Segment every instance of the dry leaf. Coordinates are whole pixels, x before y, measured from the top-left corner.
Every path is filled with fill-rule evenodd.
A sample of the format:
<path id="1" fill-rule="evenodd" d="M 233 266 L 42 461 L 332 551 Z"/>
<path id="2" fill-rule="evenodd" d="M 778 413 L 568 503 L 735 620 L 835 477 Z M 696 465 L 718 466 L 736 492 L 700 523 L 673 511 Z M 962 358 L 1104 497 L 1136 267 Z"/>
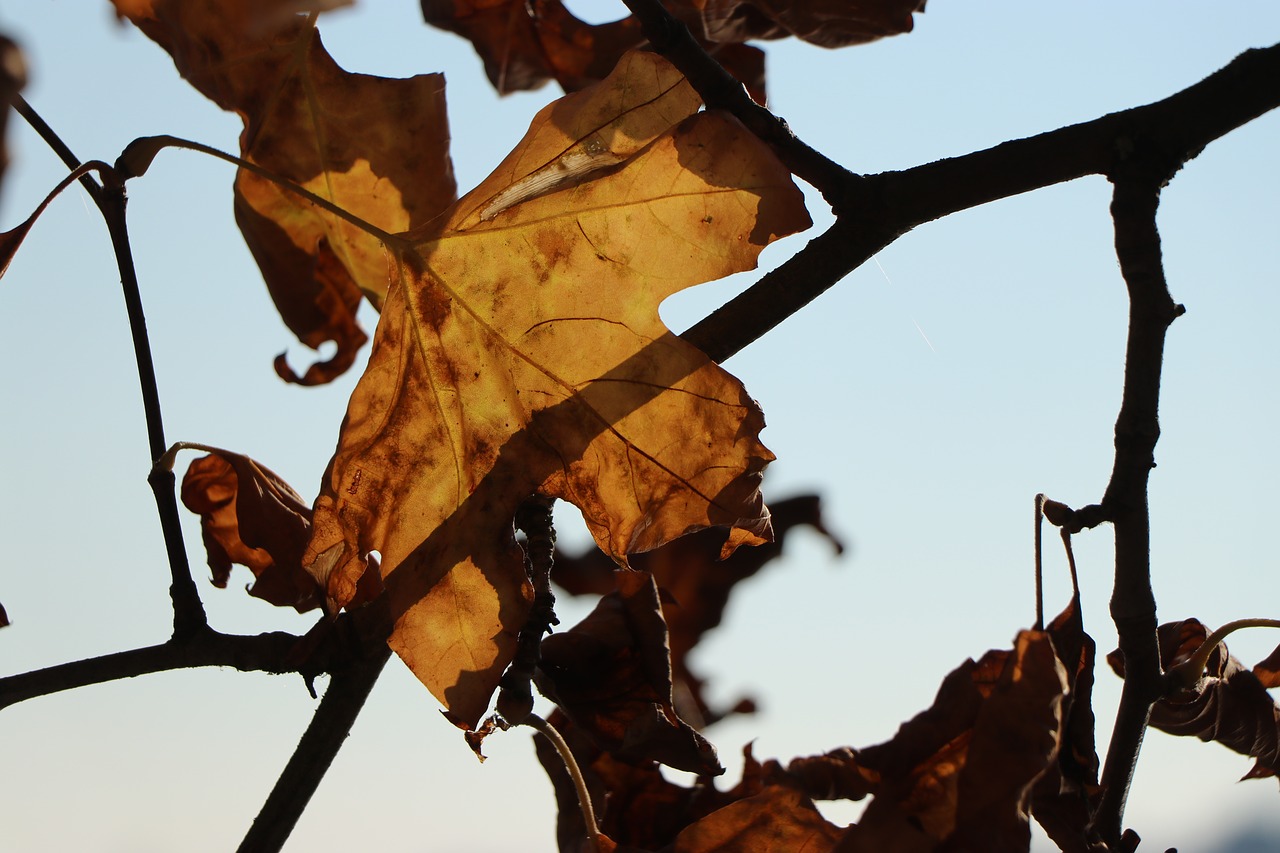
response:
<path id="1" fill-rule="evenodd" d="M 7 146 L 4 141 L 10 109 L 19 92 L 25 84 L 26 72 L 25 63 L 21 52 L 13 41 L 7 37 L 0 35 L 0 178 L 2 178 L 9 161 Z"/>
<path id="2" fill-rule="evenodd" d="M 673 853 L 792 853 L 797 850 L 806 853 L 822 853 L 833 849 L 841 836 L 841 830 L 821 816 L 813 804 L 803 793 L 787 787 L 770 786 L 757 794 L 726 806 L 691 825 L 678 835 L 672 848 Z"/>
<path id="3" fill-rule="evenodd" d="M 713 747 L 677 715 L 672 703 L 672 685 L 666 626 L 653 577 L 646 572 L 624 571 L 617 573 L 617 591 L 604 596 L 590 615 L 570 630 L 544 638 L 536 683 L 541 693 L 558 705 L 583 733 L 592 738 L 599 747 L 626 761 L 651 760 L 701 775 L 717 775 L 723 772 Z"/>
<path id="4" fill-rule="evenodd" d="M 787 534 L 796 527 L 809 526 L 828 539 L 838 555 L 844 547 L 825 526 L 818 495 L 803 495 L 769 503 L 775 541 L 757 547 L 738 550 L 726 559 L 720 559 L 727 535 L 723 530 L 709 529 L 680 538 L 659 549 L 636 555 L 629 562 L 636 569 L 652 573 L 659 587 L 669 596 L 662 606 L 668 629 L 677 711 L 694 726 L 701 729 L 732 713 L 754 711 L 754 701 L 746 698 L 726 709 L 711 709 L 703 694 L 704 681 L 689 668 L 689 654 L 706 632 L 719 625 L 733 587 L 781 555 Z M 614 587 L 615 562 L 597 548 L 574 557 L 557 550 L 551 579 L 571 594 L 605 594 Z"/>
<path id="5" fill-rule="evenodd" d="M 617 22 L 599 25 L 586 24 L 575 17 L 557 0 L 421 0 L 424 18 L 429 24 L 461 36 L 471 42 L 482 59 L 490 81 L 500 94 L 538 88 L 554 78 L 566 91 L 576 91 L 607 76 L 623 53 L 644 43 L 639 24 L 629 17 Z"/>
<path id="6" fill-rule="evenodd" d="M 302 613 L 319 605 L 322 595 L 313 578 L 301 568 L 301 557 L 310 533 L 310 508 L 283 479 L 248 457 L 223 451 L 196 459 L 189 465 L 181 486 L 181 500 L 187 508 L 201 516 L 201 530 L 215 586 L 226 588 L 233 562 L 248 567 L 257 579 L 249 589 L 250 594 L 279 606 L 290 606 Z"/>
<path id="7" fill-rule="evenodd" d="M 606 77 L 626 51 L 646 44 L 639 22 L 632 16 L 604 24 L 586 24 L 574 16 L 559 0 L 422 0 L 423 15 L 429 24 L 469 39 L 484 62 L 486 74 L 499 94 L 538 88 L 553 79 L 567 92 L 577 91 Z M 741 44 L 705 42 L 702 46 L 747 87 L 757 102 L 765 103 L 764 53 L 757 48 Z"/>
<path id="8" fill-rule="evenodd" d="M 1203 676 L 1194 688 L 1179 691 L 1158 701 L 1151 710 L 1150 725 L 1173 735 L 1197 737 L 1203 741 L 1215 741 L 1235 751 L 1256 758 L 1255 765 L 1243 778 L 1263 778 L 1280 774 L 1280 709 L 1257 676 L 1230 654 L 1225 644 L 1219 644 L 1208 660 Z M 1165 671 L 1191 657 L 1208 636 L 1205 626 L 1195 618 L 1161 625 L 1158 631 L 1162 665 Z M 1113 669 L 1123 677 L 1123 657 L 1116 649 L 1106 657 Z"/>
<path id="9" fill-rule="evenodd" d="M 460 722 L 474 726 L 512 655 L 531 596 L 511 522 L 518 503 L 535 491 L 577 504 L 598 544 L 618 561 L 704 526 L 739 527 L 739 538 L 765 542 L 770 526 L 758 492 L 760 473 L 772 456 L 757 439 L 764 418 L 739 382 L 661 325 L 656 309 L 661 299 L 688 286 L 752 267 L 765 244 L 810 224 L 799 192 L 771 152 L 732 119 L 712 112 L 696 115 L 698 98 L 669 64 L 654 55 L 634 53 L 604 83 L 554 103 L 538 114 L 525 138 L 488 179 L 451 209 L 441 229 L 408 233 L 368 367 L 352 397 L 334 459 L 322 485 L 306 562 L 338 606 L 349 601 L 369 550 L 378 550 L 397 625 L 392 646 Z"/>
<path id="10" fill-rule="evenodd" d="M 336 66 L 313 27 L 294 14 L 300 5 L 294 0 L 113 0 L 118 11 L 169 52 L 183 77 L 222 108 L 236 111 L 246 123 L 241 138 L 241 156 L 297 183 L 387 232 L 400 232 L 431 220 L 455 199 L 442 75 L 433 74 L 398 80 L 351 73 Z M 331 359 L 314 364 L 299 378 L 280 356 L 275 365 L 283 378 L 304 384 L 327 383 L 350 367 L 366 338 L 355 317 L 363 294 L 378 307 L 387 292 L 385 251 L 377 239 L 337 219 L 268 180 L 242 169 L 236 176 L 234 199 L 236 219 L 286 325 L 312 349 L 332 340 L 338 347 Z"/>
<path id="11" fill-rule="evenodd" d="M 884 37 L 910 32 L 913 27 L 913 12 L 924 12 L 925 0 L 676 0 L 672 4 L 674 12 L 695 27 L 700 26 L 702 35 L 709 41 L 738 43 L 758 39 L 772 39 L 794 36 L 823 47 L 834 48 L 864 43 Z"/>
<path id="12" fill-rule="evenodd" d="M 853 753 L 861 775 L 874 782 L 875 797 L 857 824 L 850 827 L 837 849 L 849 853 L 950 850 L 1025 851 L 1029 842 L 1028 803 L 1035 782 L 1054 765 L 1061 736 L 1062 704 L 1068 690 L 1067 675 L 1046 632 L 1021 631 L 1012 651 L 991 651 L 975 664 L 971 659 L 946 677 L 931 708 L 904 724 L 891 741 Z"/>

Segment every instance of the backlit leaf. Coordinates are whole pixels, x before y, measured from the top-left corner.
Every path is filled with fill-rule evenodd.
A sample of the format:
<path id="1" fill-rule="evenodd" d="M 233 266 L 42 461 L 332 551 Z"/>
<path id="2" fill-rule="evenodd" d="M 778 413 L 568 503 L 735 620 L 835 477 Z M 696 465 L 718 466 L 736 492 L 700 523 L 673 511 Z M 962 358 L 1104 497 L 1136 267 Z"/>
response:
<path id="1" fill-rule="evenodd" d="M 400 80 L 351 73 L 339 68 L 323 47 L 316 29 L 292 12 L 300 6 L 291 0 L 113 0 L 118 11 L 169 52 L 182 76 L 221 107 L 241 115 L 245 125 L 240 141 L 241 156 L 297 183 L 387 232 L 403 231 L 431 220 L 455 199 L 442 75 L 431 74 Z M 330 340 L 338 345 L 334 355 L 297 376 L 280 357 L 275 364 L 282 378 L 310 385 L 329 381 L 350 367 L 366 338 L 355 317 L 363 294 L 378 307 L 387 292 L 387 270 L 384 250 L 376 238 L 319 210 L 267 179 L 242 169 L 235 180 L 234 203 L 237 221 L 286 325 L 312 349 Z"/>
<path id="2" fill-rule="evenodd" d="M 301 613 L 319 606 L 322 592 L 301 566 L 301 557 L 310 533 L 310 507 L 278 476 L 244 455 L 223 452 L 198 458 L 189 465 L 181 486 L 181 499 L 187 508 L 201 516 L 201 529 L 215 586 L 226 587 L 233 563 L 247 566 L 257 579 L 249 590 L 250 594 L 280 606 L 292 606 Z"/>
<path id="3" fill-rule="evenodd" d="M 757 439 L 764 418 L 739 382 L 661 325 L 656 308 L 663 298 L 689 286 L 753 267 L 765 244 L 809 225 L 800 194 L 772 153 L 729 116 L 696 112 L 698 99 L 676 71 L 655 55 L 634 53 L 603 84 L 559 100 L 538 114 L 525 138 L 489 178 L 452 208 L 439 227 L 406 234 L 368 368 L 352 396 L 333 462 L 321 488 L 307 563 L 337 606 L 350 600 L 369 551 L 378 550 L 397 625 L 391 645 L 462 724 L 475 725 L 512 654 L 531 596 L 511 524 L 515 508 L 534 491 L 578 505 L 597 543 L 617 561 L 704 526 L 736 527 L 734 541 L 765 542 L 771 532 L 758 490 L 760 472 L 772 456 Z"/>
<path id="4" fill-rule="evenodd" d="M 1244 778 L 1262 778 L 1280 774 L 1280 709 L 1257 676 L 1229 653 L 1225 644 L 1219 644 L 1210 657 L 1199 683 L 1190 689 L 1179 691 L 1158 701 L 1152 708 L 1150 725 L 1170 734 L 1196 737 L 1204 741 L 1215 741 L 1235 751 L 1256 758 L 1255 765 Z M 1205 626 L 1195 618 L 1161 625 L 1158 632 L 1162 664 L 1165 670 L 1190 658 L 1208 636 Z M 1123 661 L 1118 649 L 1107 656 L 1108 661 L 1123 678 Z"/>
<path id="5" fill-rule="evenodd" d="M 688 827 L 678 835 L 672 848 L 673 853 L 791 853 L 798 850 L 807 853 L 824 853 L 833 849 L 842 834 L 840 829 L 825 819 L 803 793 L 786 787 L 770 786 L 757 794 L 726 806 Z"/>

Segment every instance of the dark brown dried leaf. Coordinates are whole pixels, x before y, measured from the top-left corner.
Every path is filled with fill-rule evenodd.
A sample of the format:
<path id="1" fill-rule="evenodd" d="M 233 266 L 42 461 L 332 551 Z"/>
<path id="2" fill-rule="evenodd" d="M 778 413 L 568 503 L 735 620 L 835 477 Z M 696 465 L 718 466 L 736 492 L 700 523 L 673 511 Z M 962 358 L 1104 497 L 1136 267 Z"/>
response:
<path id="1" fill-rule="evenodd" d="M 720 559 L 727 535 L 723 529 L 708 529 L 679 538 L 664 547 L 630 557 L 632 567 L 652 573 L 657 584 L 668 595 L 662 606 L 668 629 L 676 706 L 681 716 L 700 729 L 734 712 L 755 710 L 752 700 L 741 700 L 735 708 L 712 709 L 702 694 L 703 680 L 689 668 L 689 654 L 705 633 L 719 625 L 733 587 L 781 555 L 788 532 L 802 526 L 811 527 L 830 541 L 837 554 L 842 552 L 843 546 L 824 524 L 818 495 L 804 495 L 769 503 L 775 541 L 750 548 L 738 549 L 730 557 Z M 600 550 L 594 548 L 576 557 L 557 550 L 551 578 L 570 594 L 604 594 L 613 589 L 616 564 Z"/>
<path id="2" fill-rule="evenodd" d="M 670 4 L 675 12 L 693 26 L 700 26 L 700 35 L 711 42 L 742 42 L 758 39 L 774 39 L 793 36 L 823 47 L 836 48 L 866 43 L 883 37 L 910 32 L 913 27 L 913 13 L 924 11 L 925 0 L 677 0 Z"/>
<path id="3" fill-rule="evenodd" d="M 323 592 L 302 568 L 300 559 L 310 534 L 310 508 L 282 478 L 246 456 L 224 452 L 201 457 L 190 463 L 181 485 L 181 497 L 185 507 L 201 516 L 201 527 L 214 585 L 225 589 L 233 563 L 248 567 L 257 579 L 249 589 L 250 594 L 279 606 L 292 606 L 301 613 L 319 606 Z"/>
<path id="4" fill-rule="evenodd" d="M 1262 778 L 1276 775 L 1280 768 L 1280 710 L 1257 675 L 1230 654 L 1225 644 L 1219 644 L 1207 662 L 1202 678 L 1193 689 L 1179 691 L 1158 701 L 1151 711 L 1150 725 L 1170 734 L 1196 737 L 1204 741 L 1215 741 L 1235 751 L 1256 758 L 1255 765 L 1243 778 Z M 1161 625 L 1158 632 L 1162 664 L 1165 670 L 1190 658 L 1208 636 L 1205 626 L 1195 618 Z M 1123 662 L 1118 649 L 1107 656 L 1108 661 L 1123 678 Z"/>
<path id="5" fill-rule="evenodd" d="M 426 22 L 470 41 L 483 61 L 488 79 L 500 94 L 535 89 L 554 79 L 566 92 L 577 91 L 605 78 L 626 51 L 647 44 L 637 20 L 631 16 L 603 24 L 588 24 L 575 17 L 559 0 L 420 0 Z M 703 47 L 747 87 L 752 96 L 761 103 L 765 102 L 764 53 L 760 49 L 728 41 L 721 43 L 706 41 Z M 696 10 L 685 10 L 685 18 L 696 17 Z M 693 30 L 701 33 L 700 23 Z"/>
<path id="6" fill-rule="evenodd" d="M 815 853 L 832 850 L 842 834 L 841 829 L 823 818 L 809 798 L 799 791 L 787 787 L 769 786 L 759 793 L 726 806 L 689 826 L 678 835 L 672 849 L 674 853 L 792 853 L 796 851 Z"/>
<path id="7" fill-rule="evenodd" d="M 679 718 L 673 707 L 666 630 L 657 588 L 650 573 L 623 570 L 616 575 L 617 591 L 603 597 L 593 612 L 574 628 L 544 639 L 537 681 L 540 691 L 557 703 L 579 729 L 592 738 L 599 747 L 627 761 L 654 760 L 675 768 L 706 775 L 717 775 L 723 771 L 710 744 Z"/>
<path id="8" fill-rule="evenodd" d="M 1025 851 L 1029 842 L 1027 804 L 1033 784 L 1055 761 L 1061 733 L 1061 704 L 1067 692 L 1067 678 L 1047 632 L 1020 631 L 1012 651 L 991 651 L 978 662 L 967 661 L 946 677 L 931 708 L 904 724 L 890 742 L 859 751 L 855 756 L 864 773 L 876 782 L 875 797 L 857 825 L 850 827 L 837 849 L 854 853 L 980 849 L 986 851 Z"/>

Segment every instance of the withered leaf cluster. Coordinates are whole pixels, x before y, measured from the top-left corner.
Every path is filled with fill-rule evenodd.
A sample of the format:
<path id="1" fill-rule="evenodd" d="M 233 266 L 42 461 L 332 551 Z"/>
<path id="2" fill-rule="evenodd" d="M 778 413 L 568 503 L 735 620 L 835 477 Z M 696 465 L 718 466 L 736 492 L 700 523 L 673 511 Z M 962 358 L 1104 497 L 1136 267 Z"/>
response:
<path id="1" fill-rule="evenodd" d="M 647 44 L 636 17 L 630 15 L 609 23 L 591 24 L 579 20 L 558 0 L 421 0 L 425 21 L 468 39 L 482 59 L 490 81 L 500 93 L 534 89 L 553 79 L 567 92 L 576 91 L 604 78 L 624 52 Z M 911 31 L 914 13 L 924 10 L 925 0 L 667 0 L 663 5 L 688 27 L 704 48 L 740 81 L 761 104 L 765 101 L 765 52 L 745 43 L 793 36 L 827 48 L 844 47 Z"/>

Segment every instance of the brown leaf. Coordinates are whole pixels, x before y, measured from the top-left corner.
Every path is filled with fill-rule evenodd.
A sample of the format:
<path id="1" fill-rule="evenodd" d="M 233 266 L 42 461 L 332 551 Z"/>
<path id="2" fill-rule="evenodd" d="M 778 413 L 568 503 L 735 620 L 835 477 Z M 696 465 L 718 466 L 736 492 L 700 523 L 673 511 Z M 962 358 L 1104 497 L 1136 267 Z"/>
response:
<path id="1" fill-rule="evenodd" d="M 1012 651 L 991 651 L 975 664 L 971 659 L 946 677 L 931 708 L 904 724 L 891 741 L 855 753 L 862 772 L 878 782 L 874 797 L 857 825 L 850 827 L 837 849 L 844 851 L 925 851 L 942 850 L 1025 851 L 1029 842 L 1027 804 L 1034 782 L 1055 762 L 1061 731 L 1061 704 L 1067 690 L 1066 675 L 1047 632 L 1020 631 Z"/>
<path id="2" fill-rule="evenodd" d="M 626 571 L 617 573 L 617 591 L 604 596 L 592 613 L 569 631 L 549 636 L 542 643 L 537 685 L 542 693 L 556 703 L 583 733 L 591 737 L 599 747 L 627 761 L 653 760 L 675 768 L 707 776 L 724 772 L 711 745 L 678 717 L 672 705 L 671 680 L 666 627 L 653 578 L 646 572 Z"/>
<path id="3" fill-rule="evenodd" d="M 201 516 L 201 530 L 215 586 L 226 588 L 233 562 L 248 567 L 257 579 L 248 592 L 278 606 L 292 606 L 301 613 L 317 607 L 323 593 L 301 566 L 301 557 L 310 533 L 310 509 L 286 482 L 248 457 L 224 451 L 195 459 L 188 468 L 181 485 L 181 497 L 185 507 Z"/>
<path id="4" fill-rule="evenodd" d="M 470 40 L 484 62 L 486 73 L 499 94 L 538 88 L 554 78 L 567 91 L 576 91 L 607 76 L 623 53 L 644 43 L 638 24 L 630 18 L 603 25 L 586 24 L 576 18 L 556 0 L 421 0 L 424 19 L 432 25 Z"/>
<path id="5" fill-rule="evenodd" d="M 827 538 L 838 554 L 844 549 L 838 539 L 825 527 L 818 495 L 803 495 L 769 503 L 775 541 L 747 549 L 739 549 L 726 559 L 720 559 L 727 536 L 723 530 L 709 529 L 679 538 L 664 547 L 630 557 L 631 567 L 652 573 L 659 587 L 669 596 L 662 609 L 667 622 L 677 711 L 699 729 L 737 711 L 755 709 L 751 700 L 742 700 L 736 708 L 712 709 L 703 697 L 703 680 L 689 668 L 689 654 L 706 632 L 719 625 L 733 587 L 781 555 L 787 534 L 796 527 L 809 526 Z M 571 594 L 604 594 L 613 588 L 616 563 L 596 548 L 576 557 L 557 550 L 551 579 Z"/>
<path id="6" fill-rule="evenodd" d="M 770 786 L 757 794 L 724 807 L 683 830 L 675 840 L 672 853 L 792 853 L 796 851 L 815 853 L 832 850 L 841 836 L 841 830 L 821 816 L 813 804 L 803 793 L 787 787 Z"/>
<path id="7" fill-rule="evenodd" d="M 26 68 L 22 53 L 14 42 L 6 36 L 0 35 L 0 178 L 2 178 L 9 161 L 7 146 L 4 141 L 6 137 L 6 128 L 11 107 L 26 82 Z M 3 264 L 7 268 L 7 257 Z M 4 270 L 0 268 L 0 276 Z"/>
<path id="8" fill-rule="evenodd" d="M 573 92 L 605 79 L 625 52 L 647 44 L 638 21 L 632 16 L 604 24 L 587 24 L 575 17 L 559 0 L 420 0 L 426 22 L 469 40 L 483 61 L 488 79 L 500 94 L 538 88 L 553 79 L 567 92 Z M 765 103 L 764 53 L 757 48 L 738 44 L 705 42 L 703 46 L 731 73 L 745 84 L 755 100 Z"/>
<path id="9" fill-rule="evenodd" d="M 1255 665 L 1252 671 L 1264 687 L 1269 688 L 1280 686 L 1280 647 L 1277 647 L 1267 658 Z"/>
<path id="10" fill-rule="evenodd" d="M 762 766 L 752 755 L 750 744 L 745 748 L 743 779 L 732 790 L 717 790 L 714 778 L 700 777 L 690 788 L 665 780 L 655 761 L 627 762 L 601 750 L 592 739 L 573 725 L 558 709 L 549 718 L 569 744 L 586 782 L 601 830 L 626 850 L 667 850 L 682 830 L 731 803 L 758 794 L 771 784 L 789 785 L 791 781 L 774 761 Z M 553 784 L 558 803 L 557 838 L 561 851 L 583 851 L 586 837 L 574 787 L 557 753 L 542 737 L 534 738 L 538 756 Z"/>
<path id="11" fill-rule="evenodd" d="M 910 32 L 913 27 L 913 12 L 924 12 L 925 0 L 677 0 L 671 4 L 676 14 L 701 27 L 701 33 L 708 41 L 737 43 L 758 39 L 773 39 L 793 36 L 823 47 L 834 48 L 864 43 L 884 37 Z"/>
<path id="12" fill-rule="evenodd" d="M 601 85 L 564 98 L 538 113 L 526 138 L 489 178 L 452 208 L 439 230 L 414 230 L 396 250 L 399 263 L 367 369 L 351 398 L 336 454 L 321 488 L 306 563 L 338 606 L 350 600 L 369 551 L 378 550 L 397 625 L 392 646 L 458 720 L 475 725 L 514 652 L 531 594 L 511 525 L 516 506 L 531 493 L 564 498 L 579 507 L 598 544 L 617 561 L 705 526 L 738 527 L 740 538 L 764 542 L 771 532 L 758 490 L 760 472 L 772 456 L 757 439 L 763 417 L 740 383 L 663 326 L 655 308 L 664 297 L 693 284 L 750 268 L 768 241 L 809 225 L 800 194 L 772 153 L 735 121 L 717 113 L 694 114 L 699 101 L 676 71 L 655 55 L 633 53 Z"/>
<path id="13" fill-rule="evenodd" d="M 113 0 L 117 9 L 172 55 L 180 73 L 203 94 L 242 117 L 241 156 L 310 190 L 389 233 L 419 226 L 437 216 L 455 198 L 442 75 L 434 74 L 399 80 L 350 73 L 335 65 L 314 29 L 293 13 L 299 5 L 291 0 Z M 332 359 L 312 365 L 298 378 L 280 356 L 275 366 L 285 380 L 309 384 L 328 382 L 348 369 L 366 338 L 355 317 L 363 293 L 378 308 L 387 290 L 385 251 L 376 238 L 322 211 L 263 177 L 241 169 L 235 180 L 234 204 L 237 221 L 286 325 L 312 349 L 330 340 L 338 345 Z"/>
<path id="14" fill-rule="evenodd" d="M 1230 654 L 1225 644 L 1219 644 L 1208 660 L 1203 676 L 1194 688 L 1177 692 L 1158 701 L 1151 710 L 1150 725 L 1173 735 L 1197 737 L 1203 741 L 1215 741 L 1235 751 L 1256 758 L 1255 765 L 1243 778 L 1260 778 L 1277 775 L 1280 770 L 1280 709 L 1257 676 Z M 1165 671 L 1191 657 L 1209 635 L 1204 625 L 1195 618 L 1161 625 L 1158 632 L 1162 665 Z M 1113 668 L 1123 677 L 1122 657 L 1117 649 L 1106 657 Z"/>
<path id="15" fill-rule="evenodd" d="M 1087 832 L 1100 792 L 1098 781 L 1099 762 L 1095 742 L 1095 720 L 1091 705 L 1096 649 L 1094 641 L 1084 631 L 1079 601 L 1077 597 L 1046 629 L 1068 674 L 1068 694 L 1063 703 L 1064 729 L 1056 764 L 1042 776 L 1033 789 L 1031 811 L 1039 824 L 1064 853 L 1088 853 L 1093 847 Z"/>

